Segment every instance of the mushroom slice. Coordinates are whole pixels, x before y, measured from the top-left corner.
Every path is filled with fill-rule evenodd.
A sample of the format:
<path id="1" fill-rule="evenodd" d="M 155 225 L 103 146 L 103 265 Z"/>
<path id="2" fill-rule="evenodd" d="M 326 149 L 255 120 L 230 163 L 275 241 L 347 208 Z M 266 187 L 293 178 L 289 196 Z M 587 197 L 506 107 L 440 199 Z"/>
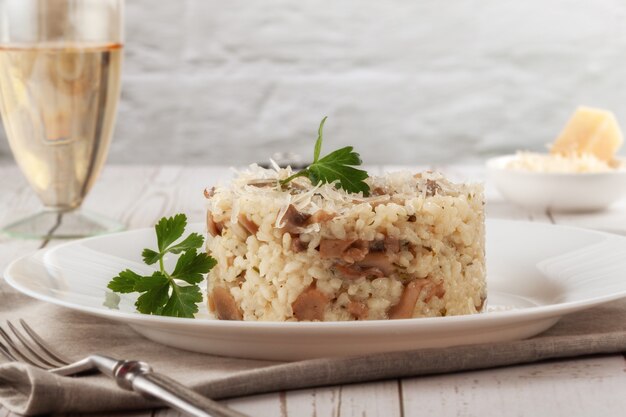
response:
<path id="1" fill-rule="evenodd" d="M 357 279 L 362 277 L 373 278 L 379 278 L 385 276 L 383 272 L 377 268 L 364 268 L 356 264 L 346 265 L 338 263 L 333 266 L 334 269 L 341 274 L 343 278 L 352 279 Z"/>
<path id="2" fill-rule="evenodd" d="M 223 223 L 214 221 L 211 211 L 207 211 L 207 230 L 210 235 L 215 237 L 216 236 L 221 235 L 223 228 Z"/>
<path id="3" fill-rule="evenodd" d="M 319 223 L 324 223 L 333 219 L 336 215 L 335 213 L 328 212 L 324 210 L 317 210 L 316 212 L 312 214 L 310 218 L 308 220 L 308 224 Z"/>
<path id="4" fill-rule="evenodd" d="M 238 220 L 242 227 L 248 231 L 251 235 L 255 235 L 258 231 L 259 230 L 259 226 L 247 217 L 245 214 L 241 213 L 238 217 Z"/>
<path id="5" fill-rule="evenodd" d="M 361 320 L 367 319 L 369 310 L 367 305 L 365 303 L 361 302 L 354 301 L 350 301 L 347 306 L 347 311 L 355 317 L 356 319 Z"/>
<path id="6" fill-rule="evenodd" d="M 282 219 L 285 225 L 281 227 L 285 232 L 292 233 L 299 233 L 303 227 L 307 225 L 308 220 L 311 216 L 310 214 L 301 212 L 297 210 L 293 204 L 290 204 Z"/>
<path id="7" fill-rule="evenodd" d="M 424 279 L 417 279 L 406 284 L 400 299 L 397 304 L 390 308 L 388 315 L 389 319 L 402 319 L 411 318 L 413 314 L 413 311 L 418 300 L 423 287 L 429 282 Z"/>
<path id="8" fill-rule="evenodd" d="M 354 239 L 348 239 L 344 240 L 338 239 L 321 239 L 319 247 L 319 254 L 322 259 L 336 258 L 340 258 L 342 255 L 355 241 Z"/>
<path id="9" fill-rule="evenodd" d="M 424 299 L 426 303 L 430 302 L 433 297 L 443 298 L 446 292 L 442 281 L 437 284 L 436 285 L 431 283 L 428 287 L 427 289 L 427 293 Z"/>
<path id="10" fill-rule="evenodd" d="M 401 247 L 399 239 L 391 237 L 386 237 L 384 240 L 384 247 L 387 252 L 395 254 L 400 252 Z"/>
<path id="11" fill-rule="evenodd" d="M 291 238 L 292 238 L 291 243 L 291 250 L 295 253 L 297 253 L 308 250 L 308 244 L 300 239 L 299 235 L 293 235 L 292 233 Z"/>
<path id="12" fill-rule="evenodd" d="M 238 307 L 236 302 L 228 289 L 220 286 L 214 288 L 211 294 L 212 304 L 214 306 L 218 319 L 223 320 L 242 320 L 243 318 L 242 314 Z"/>
<path id="13" fill-rule="evenodd" d="M 314 320 L 323 321 L 324 315 L 324 310 L 329 301 L 326 296 L 312 285 L 303 291 L 292 304 L 293 314 L 300 321 L 312 321 Z"/>
<path id="14" fill-rule="evenodd" d="M 396 270 L 391 260 L 385 253 L 377 252 L 372 253 L 368 253 L 362 260 L 357 263 L 360 267 L 365 269 L 370 268 L 376 268 L 383 272 L 384 276 L 389 276 Z"/>

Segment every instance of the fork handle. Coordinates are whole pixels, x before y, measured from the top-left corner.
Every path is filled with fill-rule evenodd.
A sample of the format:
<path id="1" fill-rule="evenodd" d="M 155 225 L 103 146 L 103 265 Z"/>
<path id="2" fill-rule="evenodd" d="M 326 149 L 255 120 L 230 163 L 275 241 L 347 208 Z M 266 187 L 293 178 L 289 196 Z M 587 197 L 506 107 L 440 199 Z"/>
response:
<path id="1" fill-rule="evenodd" d="M 141 394 L 158 399 L 173 408 L 187 415 L 194 417 L 248 417 L 243 414 L 228 408 L 217 402 L 196 392 L 180 383 L 164 375 L 152 371 L 147 364 L 137 361 L 123 361 L 116 370 L 116 379 L 123 388 L 130 389 Z"/>

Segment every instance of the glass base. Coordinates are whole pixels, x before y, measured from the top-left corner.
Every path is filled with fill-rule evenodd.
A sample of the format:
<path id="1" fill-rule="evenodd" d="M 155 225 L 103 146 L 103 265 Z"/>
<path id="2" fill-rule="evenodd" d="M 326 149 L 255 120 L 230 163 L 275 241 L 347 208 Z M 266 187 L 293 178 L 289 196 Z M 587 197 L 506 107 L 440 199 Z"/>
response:
<path id="1" fill-rule="evenodd" d="M 4 226 L 0 229 L 0 233 L 13 237 L 29 239 L 65 239 L 80 238 L 124 230 L 125 226 L 121 223 L 116 221 L 88 211 L 79 209 L 72 211 L 61 211 L 45 210 L 14 222 Z"/>

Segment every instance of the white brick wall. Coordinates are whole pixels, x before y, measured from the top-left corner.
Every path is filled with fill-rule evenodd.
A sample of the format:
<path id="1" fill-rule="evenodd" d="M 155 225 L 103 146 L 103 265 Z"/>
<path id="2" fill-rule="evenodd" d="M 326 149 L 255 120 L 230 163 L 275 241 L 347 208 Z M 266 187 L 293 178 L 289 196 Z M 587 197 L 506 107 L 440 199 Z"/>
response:
<path id="1" fill-rule="evenodd" d="M 127 42 L 122 101 L 109 161 L 128 163 L 218 163 L 237 164 L 266 159 L 273 151 L 290 150 L 309 156 L 319 120 L 327 114 L 327 148 L 354 144 L 368 163 L 417 163 L 474 160 L 520 148 L 541 150 L 556 134 L 578 103 L 613 109 L 626 127 L 626 0 L 345 0 L 341 1 L 287 0 L 179 0 L 175 1 L 127 0 Z M 10 155 L 5 139 L 0 141 L 0 158 Z"/>

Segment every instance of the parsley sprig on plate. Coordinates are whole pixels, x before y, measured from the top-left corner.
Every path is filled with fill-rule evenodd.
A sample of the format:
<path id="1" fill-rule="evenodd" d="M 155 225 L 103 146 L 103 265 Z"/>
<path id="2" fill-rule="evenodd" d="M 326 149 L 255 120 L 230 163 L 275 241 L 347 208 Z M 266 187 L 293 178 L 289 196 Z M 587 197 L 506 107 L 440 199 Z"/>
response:
<path id="1" fill-rule="evenodd" d="M 354 193 L 362 192 L 365 196 L 369 195 L 370 188 L 364 180 L 368 177 L 368 172 L 354 167 L 362 164 L 359 153 L 353 151 L 353 146 L 348 146 L 334 151 L 321 158 L 320 156 L 323 138 L 323 128 L 327 117 L 323 117 L 318 130 L 318 137 L 315 144 L 313 163 L 306 168 L 280 181 L 280 185 L 284 186 L 294 179 L 300 177 L 308 177 L 311 182 L 316 185 L 320 183 L 332 183 L 337 181 L 337 186 L 349 192 Z"/>
<path id="2" fill-rule="evenodd" d="M 155 229 L 157 237 L 157 250 L 147 248 L 143 250 L 142 255 L 144 262 L 150 266 L 158 262 L 159 270 L 148 276 L 143 276 L 128 269 L 121 272 L 108 283 L 108 288 L 115 292 L 122 293 L 141 293 L 135 304 L 138 311 L 145 314 L 150 314 L 179 317 L 193 318 L 198 311 L 197 303 L 201 302 L 203 298 L 198 284 L 203 281 L 203 275 L 211 270 L 216 264 L 216 260 L 204 252 L 197 251 L 203 244 L 205 238 L 197 233 L 192 233 L 180 242 L 176 243 L 183 235 L 188 220 L 184 214 L 178 214 L 168 218 L 164 217 L 156 224 Z M 168 253 L 180 255 L 173 270 L 170 274 L 165 270 L 163 258 Z"/>

